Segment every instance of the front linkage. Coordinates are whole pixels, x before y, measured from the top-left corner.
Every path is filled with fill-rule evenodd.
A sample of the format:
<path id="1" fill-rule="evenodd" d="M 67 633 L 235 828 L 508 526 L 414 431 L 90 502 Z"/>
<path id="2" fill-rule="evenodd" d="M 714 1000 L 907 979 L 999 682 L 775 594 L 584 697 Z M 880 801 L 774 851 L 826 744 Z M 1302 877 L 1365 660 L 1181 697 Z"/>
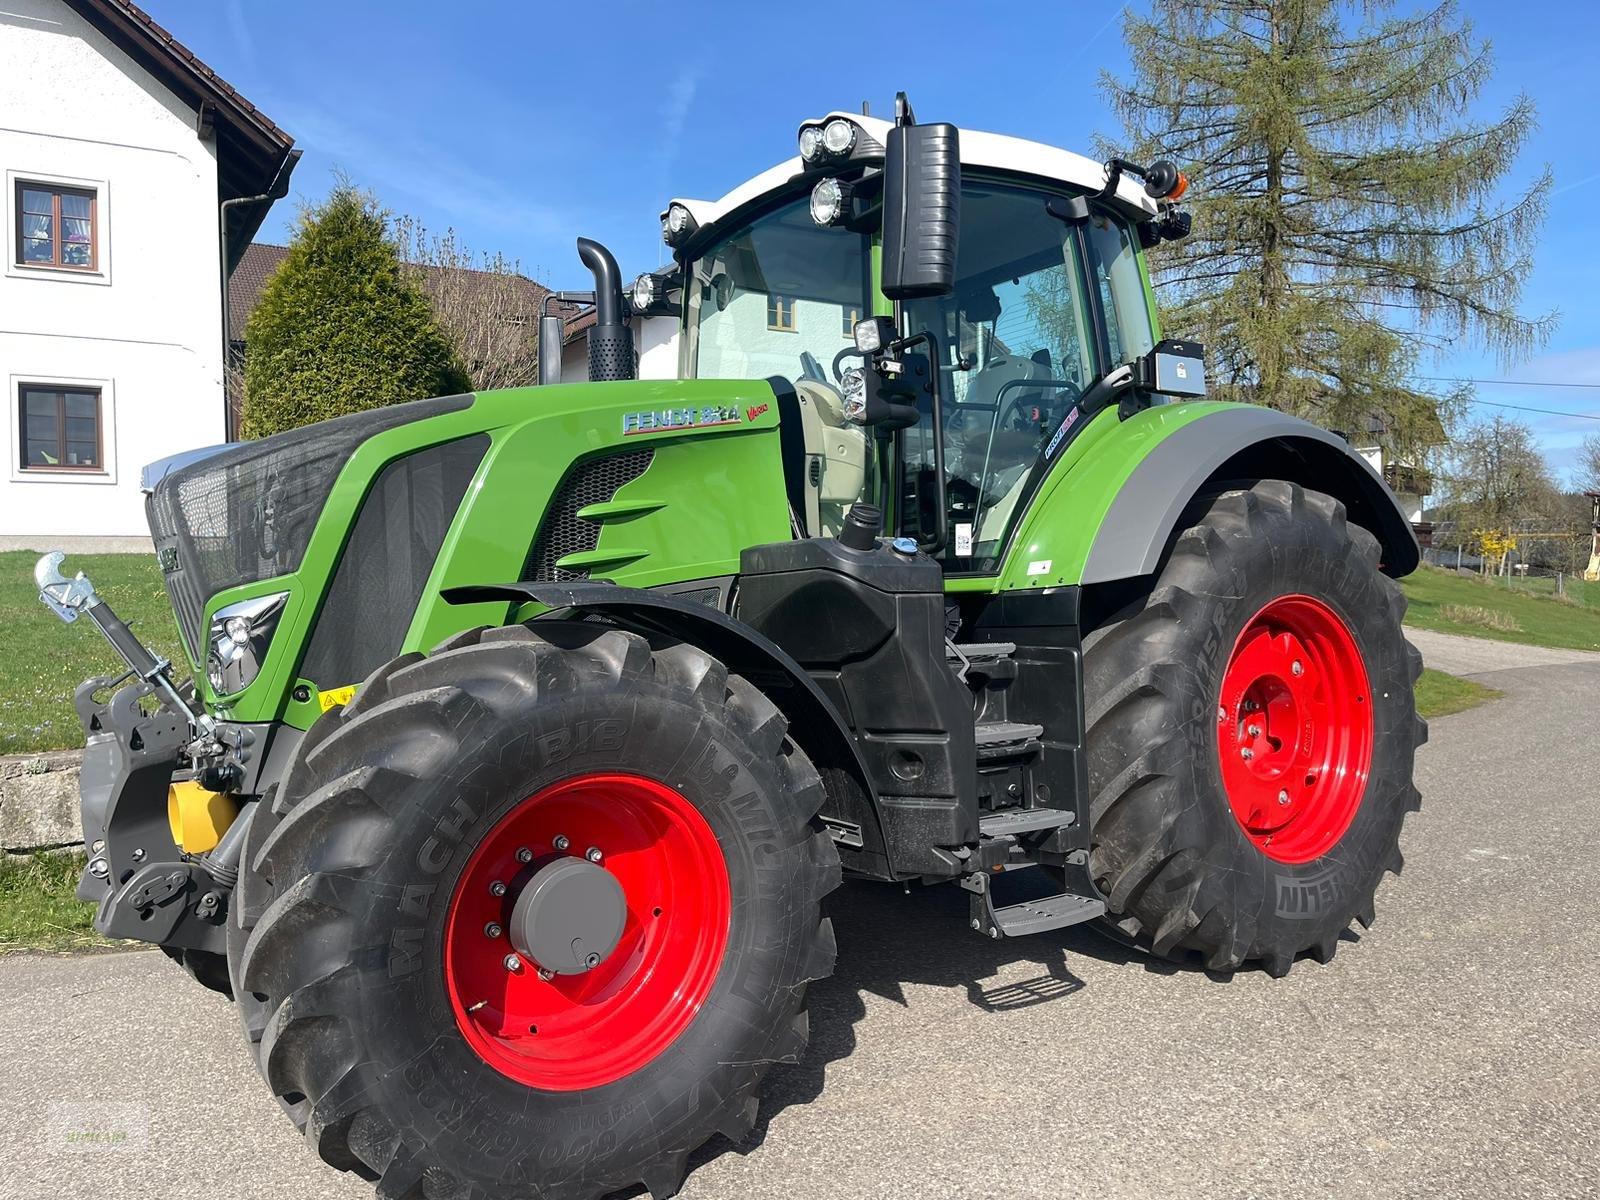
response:
<path id="1" fill-rule="evenodd" d="M 170 662 L 147 648 L 99 595 L 83 572 L 69 579 L 59 570 L 64 555 L 56 551 L 40 558 L 34 572 L 41 600 L 66 623 L 86 614 L 129 668 L 121 675 L 88 678 L 75 689 L 74 702 L 87 739 L 80 783 L 80 812 L 89 861 L 76 891 L 79 898 L 99 904 L 94 925 L 104 936 L 158 943 L 214 986 L 221 985 L 221 970 L 210 975 L 196 967 L 195 955 L 224 955 L 227 902 L 235 883 L 245 822 L 233 820 L 232 802 L 220 794 L 238 778 L 250 758 L 254 735 L 247 729 L 218 722 L 195 704 L 191 687 L 173 682 Z"/>

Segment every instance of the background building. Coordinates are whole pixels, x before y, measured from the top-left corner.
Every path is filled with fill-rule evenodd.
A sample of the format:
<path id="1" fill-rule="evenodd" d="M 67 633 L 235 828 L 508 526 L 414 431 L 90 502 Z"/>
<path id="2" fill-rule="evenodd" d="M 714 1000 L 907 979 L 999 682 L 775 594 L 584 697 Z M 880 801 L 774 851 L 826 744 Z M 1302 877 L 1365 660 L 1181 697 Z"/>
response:
<path id="1" fill-rule="evenodd" d="M 0 278 L 0 383 L 5 387 L 4 472 L 0 472 L 0 547 L 91 548 L 149 545 L 138 481 L 141 466 L 160 457 L 225 440 L 223 282 L 287 182 L 298 156 L 290 137 L 139 9 L 121 0 L 10 0 L 0 18 L 6 51 L 0 81 L 0 164 L 4 170 L 4 268 Z"/>

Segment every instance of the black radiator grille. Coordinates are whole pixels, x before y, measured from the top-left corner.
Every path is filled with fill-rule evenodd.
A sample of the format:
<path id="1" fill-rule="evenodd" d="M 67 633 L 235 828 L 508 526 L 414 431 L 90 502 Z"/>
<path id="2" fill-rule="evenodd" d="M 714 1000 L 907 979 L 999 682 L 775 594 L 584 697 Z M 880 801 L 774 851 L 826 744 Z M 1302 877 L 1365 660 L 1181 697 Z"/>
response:
<path id="1" fill-rule="evenodd" d="M 591 551 L 597 547 L 601 526 L 578 518 L 577 512 L 585 506 L 610 501 L 620 488 L 641 476 L 651 463 L 653 449 L 639 449 L 590 460 L 573 467 L 563 479 L 542 522 L 522 576 L 525 581 L 552 582 L 586 578 L 587 572 L 556 568 L 556 561 L 569 554 Z"/>

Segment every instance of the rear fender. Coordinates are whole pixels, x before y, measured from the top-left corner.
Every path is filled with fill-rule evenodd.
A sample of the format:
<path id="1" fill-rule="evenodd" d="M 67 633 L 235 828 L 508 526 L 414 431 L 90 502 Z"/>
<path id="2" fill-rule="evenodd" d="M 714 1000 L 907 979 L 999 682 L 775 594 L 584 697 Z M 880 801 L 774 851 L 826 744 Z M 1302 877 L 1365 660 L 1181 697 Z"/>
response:
<path id="1" fill-rule="evenodd" d="M 1286 414 L 1255 405 L 1201 403 L 1158 406 L 1121 421 L 1114 411 L 1103 413 L 1084 436 L 1079 458 L 1066 454 L 1023 523 L 1001 576 L 1001 590 L 1048 587 L 1067 583 L 1104 584 L 1154 574 L 1179 529 L 1178 522 L 1195 497 L 1224 484 L 1268 478 L 1284 479 L 1331 495 L 1345 505 L 1349 519 L 1372 532 L 1381 545 L 1383 572 L 1396 578 L 1411 573 L 1421 556 L 1408 519 L 1378 473 L 1338 435 Z"/>
<path id="2" fill-rule="evenodd" d="M 668 594 L 595 582 L 551 583 L 522 582 L 454 587 L 440 593 L 450 605 L 505 601 L 515 604 L 538 603 L 552 610 L 554 616 L 593 613 L 634 632 L 669 636 L 700 647 L 763 691 L 789 719 L 789 736 L 804 750 L 822 777 L 827 796 L 821 813 L 835 839 L 844 867 L 857 874 L 886 879 L 891 877 L 876 796 L 846 723 L 804 668 L 768 638 L 719 610 Z"/>

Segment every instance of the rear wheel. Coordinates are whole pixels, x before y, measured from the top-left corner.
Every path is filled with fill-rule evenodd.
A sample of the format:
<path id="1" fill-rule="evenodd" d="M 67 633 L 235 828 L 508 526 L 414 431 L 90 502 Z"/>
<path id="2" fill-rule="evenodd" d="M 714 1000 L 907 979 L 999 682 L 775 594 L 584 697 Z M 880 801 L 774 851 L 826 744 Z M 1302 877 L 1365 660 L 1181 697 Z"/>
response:
<path id="1" fill-rule="evenodd" d="M 380 1195 L 433 1200 L 537 1196 L 589 1198 L 641 1182 L 658 1197 L 676 1192 L 689 1153 L 718 1131 L 738 1139 L 755 1119 L 757 1086 L 772 1062 L 795 1060 L 806 1044 L 805 983 L 832 972 L 833 937 L 819 903 L 840 877 L 836 853 L 814 816 L 823 796 L 817 772 L 787 737 L 785 720 L 761 693 L 702 652 L 589 623 L 546 622 L 466 633 L 426 657 L 411 654 L 374 674 L 353 703 L 311 729 L 274 802 L 260 806 L 248 838 L 229 950 L 237 996 L 267 1082 L 326 1162 L 380 1180 Z"/>
<path id="2" fill-rule="evenodd" d="M 1413 686 L 1422 662 L 1402 636 L 1403 593 L 1378 570 L 1379 547 L 1369 531 L 1347 524 L 1342 504 L 1280 480 L 1217 496 L 1178 539 L 1150 594 L 1085 639 L 1085 681 L 1092 830 L 1091 867 L 1117 929 L 1158 953 L 1228 971 L 1252 959 L 1281 975 L 1303 950 L 1327 961 L 1351 919 L 1372 923 L 1375 891 L 1385 870 L 1400 871 L 1400 824 L 1419 799 L 1412 782 L 1413 755 L 1427 733 L 1414 711 Z"/>

